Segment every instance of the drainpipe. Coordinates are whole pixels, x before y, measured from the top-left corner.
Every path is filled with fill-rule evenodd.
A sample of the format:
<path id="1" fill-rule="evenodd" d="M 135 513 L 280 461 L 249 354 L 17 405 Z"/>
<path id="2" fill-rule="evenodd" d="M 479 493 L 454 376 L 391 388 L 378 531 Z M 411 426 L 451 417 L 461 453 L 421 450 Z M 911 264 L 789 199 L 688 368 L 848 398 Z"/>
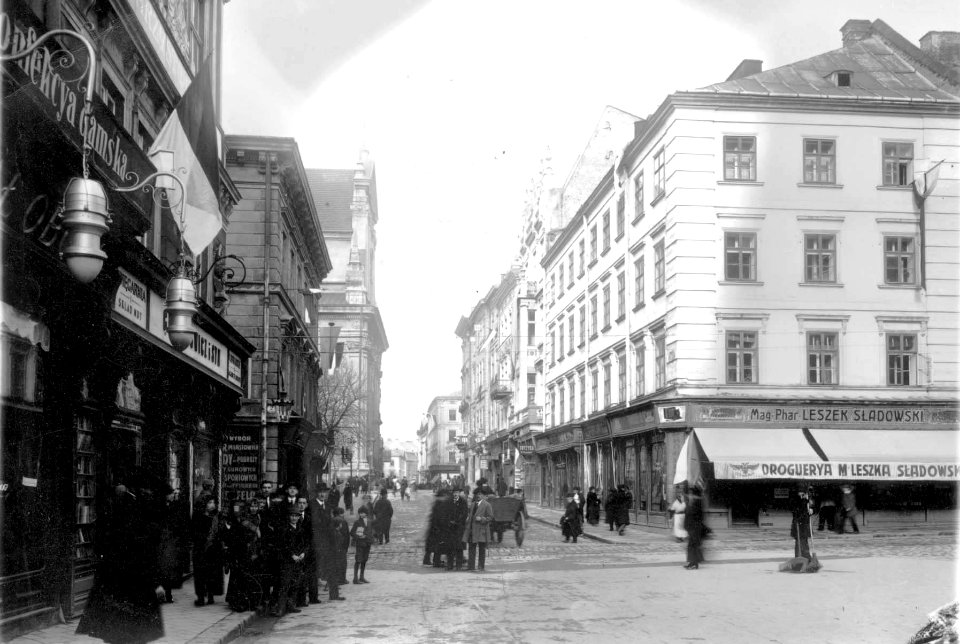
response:
<path id="1" fill-rule="evenodd" d="M 272 154 L 266 152 L 265 185 L 264 201 L 265 203 L 264 222 L 263 257 L 262 332 L 261 383 L 261 423 L 260 468 L 264 478 L 267 478 L 268 445 L 267 431 L 268 384 L 269 362 L 269 327 L 270 285 L 269 264 L 271 253 L 270 240 L 272 229 Z"/>

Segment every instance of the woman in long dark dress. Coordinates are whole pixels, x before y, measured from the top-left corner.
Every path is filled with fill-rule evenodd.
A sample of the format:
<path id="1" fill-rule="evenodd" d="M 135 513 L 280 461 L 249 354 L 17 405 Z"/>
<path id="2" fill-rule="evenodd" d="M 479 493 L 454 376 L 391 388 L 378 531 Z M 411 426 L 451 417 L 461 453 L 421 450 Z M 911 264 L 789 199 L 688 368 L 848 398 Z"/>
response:
<path id="1" fill-rule="evenodd" d="M 694 486 L 688 491 L 684 522 L 684 529 L 688 532 L 687 551 L 687 562 L 684 567 L 688 569 L 698 569 L 700 562 L 704 561 L 701 544 L 704 532 L 702 498 L 699 486 Z"/>
<path id="2" fill-rule="evenodd" d="M 234 611 L 241 612 L 256 609 L 260 600 L 259 585 L 254 567 L 259 554 L 259 519 L 258 512 L 252 509 L 253 504 L 259 511 L 259 499 L 253 499 L 249 503 L 242 501 L 236 503 L 229 533 L 229 540 L 225 542 L 227 559 L 230 569 L 230 575 L 226 598 L 227 605 Z"/>
<path id="3" fill-rule="evenodd" d="M 173 602 L 172 590 L 181 588 L 183 576 L 183 554 L 187 547 L 189 540 L 188 519 L 188 507 L 183 503 L 179 501 L 177 492 L 166 486 L 162 491 L 167 494 L 160 511 L 162 518 L 160 542 L 159 567 L 160 583 L 164 589 L 165 601 L 169 603 Z"/>
<path id="4" fill-rule="evenodd" d="M 562 534 L 566 543 L 572 538 L 573 543 L 577 543 L 577 539 L 582 533 L 582 522 L 579 507 L 575 500 L 572 491 L 566 495 L 566 504 L 565 513 L 561 520 Z"/>
<path id="5" fill-rule="evenodd" d="M 97 565 L 94 586 L 75 633 L 99 638 L 111 644 L 142 644 L 161 638 L 164 632 L 158 595 L 159 585 L 158 563 L 160 527 L 158 518 L 162 509 L 151 499 L 151 491 L 146 487 L 118 485 L 99 522 Z"/>
<path id="6" fill-rule="evenodd" d="M 599 522 L 601 503 L 596 491 L 595 487 L 591 486 L 586 497 L 586 520 L 591 525 L 596 526 Z"/>
<path id="7" fill-rule="evenodd" d="M 220 531 L 220 519 L 215 498 L 208 498 L 202 512 L 197 512 L 193 518 L 192 535 L 193 541 L 194 581 L 197 598 L 194 605 L 214 604 L 214 595 L 222 595 L 224 591 L 223 569 L 225 560 Z"/>

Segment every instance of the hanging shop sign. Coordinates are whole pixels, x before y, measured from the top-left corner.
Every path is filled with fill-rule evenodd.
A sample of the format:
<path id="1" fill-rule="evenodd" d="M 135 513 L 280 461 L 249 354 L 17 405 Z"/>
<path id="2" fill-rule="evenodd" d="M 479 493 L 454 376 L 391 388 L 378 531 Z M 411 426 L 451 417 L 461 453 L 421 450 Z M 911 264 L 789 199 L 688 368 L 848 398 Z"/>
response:
<path id="1" fill-rule="evenodd" d="M 890 425 L 896 427 L 929 425 L 957 425 L 960 421 L 960 411 L 953 409 L 944 409 L 898 406 L 832 406 L 828 405 L 754 406 L 701 406 L 697 411 L 700 423 L 785 423 L 794 425 L 817 424 L 856 426 L 879 426 Z"/>
<path id="2" fill-rule="evenodd" d="M 521 443 L 517 445 L 517 449 L 521 455 L 525 456 L 533 453 L 534 449 L 532 442 L 530 443 Z"/>
<path id="3" fill-rule="evenodd" d="M 960 481 L 960 464 L 928 463 L 906 463 L 884 462 L 880 463 L 858 462 L 805 462 L 765 461 L 761 462 L 713 462 L 715 479 L 734 480 L 751 480 L 777 478 L 813 480 L 846 480 L 907 481 Z"/>
<path id="4" fill-rule="evenodd" d="M 242 387 L 242 370 L 243 362 L 241 358 L 233 353 L 228 351 L 227 370 L 227 378 L 230 383 Z"/>
<path id="5" fill-rule="evenodd" d="M 246 500 L 253 498 L 258 493 L 260 477 L 259 466 L 259 426 L 249 428 L 241 427 L 233 427 L 226 432 L 223 438 L 222 482 L 225 498 L 232 498 Z"/>
<path id="6" fill-rule="evenodd" d="M 61 48 L 53 41 L 48 41 L 25 57 L 6 65 L 4 69 L 20 84 L 18 91 L 4 96 L 7 113 L 34 119 L 38 110 L 52 123 L 80 150 L 86 144 L 91 149 L 90 160 L 95 169 L 110 183 L 117 186 L 130 185 L 132 178 L 136 181 L 156 171 L 141 149 L 99 97 L 95 95 L 90 106 L 86 105 L 81 87 L 86 81 L 86 59 L 79 56 L 65 56 L 64 52 L 76 50 L 75 42 Z M 14 55 L 23 51 L 48 30 L 24 2 L 14 2 L 0 14 L 0 51 L 6 55 Z M 152 198 L 147 192 L 138 191 L 124 195 L 124 199 L 136 205 L 142 215 L 152 210 Z"/>

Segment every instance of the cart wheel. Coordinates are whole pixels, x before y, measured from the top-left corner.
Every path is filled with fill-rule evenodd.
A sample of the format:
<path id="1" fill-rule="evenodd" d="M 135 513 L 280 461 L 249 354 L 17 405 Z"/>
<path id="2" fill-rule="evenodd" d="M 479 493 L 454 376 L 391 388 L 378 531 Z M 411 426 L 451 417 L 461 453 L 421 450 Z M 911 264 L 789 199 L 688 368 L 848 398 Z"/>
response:
<path id="1" fill-rule="evenodd" d="M 522 547 L 525 531 L 525 526 L 524 519 L 522 515 L 520 515 L 517 521 L 515 530 L 515 534 L 516 542 L 518 547 Z"/>

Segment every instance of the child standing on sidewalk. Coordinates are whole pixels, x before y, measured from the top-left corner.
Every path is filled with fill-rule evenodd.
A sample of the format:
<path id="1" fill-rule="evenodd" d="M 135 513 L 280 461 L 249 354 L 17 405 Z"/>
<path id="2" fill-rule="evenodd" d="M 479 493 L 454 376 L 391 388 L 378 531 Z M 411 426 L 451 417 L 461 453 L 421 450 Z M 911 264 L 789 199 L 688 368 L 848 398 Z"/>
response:
<path id="1" fill-rule="evenodd" d="M 369 583 L 364 576 L 366 564 L 368 560 L 372 542 L 372 536 L 370 533 L 370 526 L 367 518 L 368 512 L 366 506 L 360 508 L 358 512 L 359 518 L 355 521 L 350 533 L 356 547 L 353 584 Z"/>

